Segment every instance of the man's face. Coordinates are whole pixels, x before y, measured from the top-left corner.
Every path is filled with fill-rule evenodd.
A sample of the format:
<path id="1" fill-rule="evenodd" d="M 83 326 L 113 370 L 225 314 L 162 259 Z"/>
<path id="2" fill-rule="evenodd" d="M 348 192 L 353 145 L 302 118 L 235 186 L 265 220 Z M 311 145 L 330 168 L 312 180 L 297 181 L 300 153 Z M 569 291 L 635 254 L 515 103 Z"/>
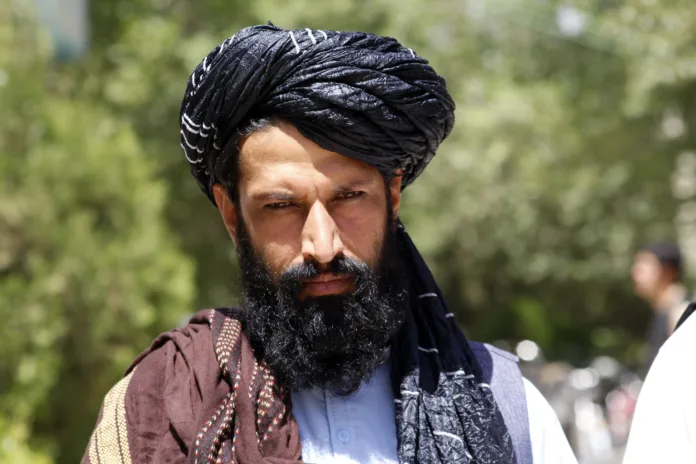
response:
<path id="1" fill-rule="evenodd" d="M 649 300 L 653 299 L 656 294 L 660 289 L 664 279 L 664 272 L 663 267 L 658 259 L 654 254 L 647 252 L 638 252 L 635 257 L 631 273 L 634 289 L 637 295 L 642 298 Z"/>
<path id="2" fill-rule="evenodd" d="M 225 218 L 235 241 L 237 216 L 243 220 L 253 247 L 262 253 L 262 257 L 275 279 L 292 265 L 309 261 L 325 266 L 338 256 L 356 259 L 375 267 L 387 223 L 387 195 L 383 177 L 377 169 L 364 163 L 323 149 L 303 136 L 291 125 L 282 123 L 247 137 L 240 147 L 239 206 L 234 217 Z M 304 283 L 303 296 L 327 295 L 350 291 L 350 282 L 328 274 Z M 400 200 L 400 177 L 395 177 L 388 189 L 391 199 L 392 217 L 397 217 Z"/>
<path id="3" fill-rule="evenodd" d="M 401 291 L 394 219 L 397 215 L 400 198 L 400 176 L 387 185 L 378 170 L 366 164 L 323 149 L 304 137 L 291 125 L 279 124 L 247 137 L 240 148 L 239 202 L 233 206 L 221 185 L 214 188 L 217 203 L 237 248 L 245 291 L 246 331 L 283 383 L 291 388 L 322 386 L 341 392 L 352 391 L 371 373 L 400 324 L 402 307 L 397 303 Z"/>

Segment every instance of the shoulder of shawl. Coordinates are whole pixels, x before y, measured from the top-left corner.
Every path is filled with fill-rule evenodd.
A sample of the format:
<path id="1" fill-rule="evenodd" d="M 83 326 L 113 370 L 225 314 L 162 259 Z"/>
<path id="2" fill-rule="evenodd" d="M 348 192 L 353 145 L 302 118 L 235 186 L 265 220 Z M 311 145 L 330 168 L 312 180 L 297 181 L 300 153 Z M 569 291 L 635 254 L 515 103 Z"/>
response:
<path id="1" fill-rule="evenodd" d="M 202 353 L 206 353 L 206 348 L 210 346 L 211 341 L 211 329 L 208 320 L 205 316 L 209 314 L 210 310 L 199 312 L 192 317 L 187 325 L 170 330 L 161 334 L 153 341 L 149 347 L 138 355 L 127 370 L 126 375 L 130 373 L 146 358 L 154 356 L 164 357 L 181 356 L 186 359 L 200 357 Z"/>
<path id="2" fill-rule="evenodd" d="M 200 311 L 193 316 L 186 325 L 161 334 L 153 341 L 151 345 L 136 358 L 126 372 L 127 375 L 148 356 L 157 354 L 161 357 L 181 356 L 192 361 L 195 357 L 196 365 L 204 361 L 201 356 L 209 352 L 211 343 L 214 348 L 215 357 L 224 374 L 229 374 L 229 362 L 235 351 L 239 351 L 243 337 L 241 320 L 242 312 L 239 308 L 216 308 Z"/>

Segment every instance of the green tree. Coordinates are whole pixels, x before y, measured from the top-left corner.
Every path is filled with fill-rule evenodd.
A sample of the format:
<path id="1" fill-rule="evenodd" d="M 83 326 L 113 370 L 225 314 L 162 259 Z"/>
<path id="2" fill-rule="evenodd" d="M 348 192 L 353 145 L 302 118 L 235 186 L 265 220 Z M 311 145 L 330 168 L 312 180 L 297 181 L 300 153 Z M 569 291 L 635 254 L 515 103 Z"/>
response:
<path id="1" fill-rule="evenodd" d="M 154 334 L 178 324 L 183 313 L 191 308 L 193 265 L 179 250 L 178 242 L 162 216 L 168 194 L 166 183 L 155 177 L 155 161 L 145 153 L 130 123 L 94 102 L 70 98 L 60 92 L 61 71 L 51 67 L 46 42 L 31 18 L 31 11 L 14 3 L 0 6 L 0 16 L 11 20 L 0 22 L 0 102 L 4 121 L 0 128 L 0 315 L 5 325 L 0 350 L 0 462 L 76 462 L 82 453 L 104 394 L 140 350 L 148 346 Z"/>

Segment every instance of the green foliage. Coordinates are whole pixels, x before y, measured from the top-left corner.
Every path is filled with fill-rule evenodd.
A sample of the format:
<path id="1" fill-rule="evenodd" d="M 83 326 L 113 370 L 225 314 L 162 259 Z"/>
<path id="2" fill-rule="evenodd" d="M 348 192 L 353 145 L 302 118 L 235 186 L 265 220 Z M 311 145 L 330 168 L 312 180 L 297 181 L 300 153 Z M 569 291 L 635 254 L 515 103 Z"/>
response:
<path id="1" fill-rule="evenodd" d="M 534 339 L 549 357 L 582 364 L 597 354 L 611 354 L 632 365 L 639 362 L 648 311 L 632 297 L 627 274 L 634 249 L 646 240 L 675 234 L 674 223 L 682 205 L 673 198 L 671 178 L 678 155 L 694 147 L 696 62 L 690 36 L 696 17 L 688 1 L 649 2 L 641 0 L 573 2 L 583 14 L 584 29 L 563 33 L 555 23 L 561 2 L 450 0 L 254 1 L 90 0 L 93 46 L 84 60 L 57 68 L 49 62 L 50 51 L 24 2 L 14 0 L 0 7 L 0 190 L 0 313 L 6 326 L 0 349 L 0 437 L 0 462 L 76 462 L 83 451 L 103 395 L 135 355 L 160 331 L 178 324 L 185 313 L 207 306 L 230 304 L 237 295 L 234 251 L 215 211 L 192 180 L 178 142 L 179 105 L 189 73 L 211 48 L 244 26 L 272 21 L 279 26 L 363 30 L 393 36 L 428 59 L 445 77 L 458 106 L 456 129 L 422 177 L 404 192 L 403 219 L 433 269 L 453 311 L 469 335 L 484 341 Z"/>
<path id="2" fill-rule="evenodd" d="M 0 92 L 5 123 L 0 130 L 0 314 L 5 326 L 0 347 L 0 460 L 34 462 L 51 456 L 60 461 L 75 462 L 81 455 L 104 394 L 140 350 L 148 346 L 154 333 L 176 325 L 184 312 L 191 309 L 193 262 L 181 253 L 163 215 L 167 194 L 166 182 L 155 177 L 155 161 L 145 153 L 128 120 L 113 115 L 97 102 L 70 98 L 45 88 L 56 72 L 50 70 L 32 22 L 15 11 L 9 30 L 3 29 L 1 49 L 9 51 L 0 64 L 6 78 Z"/>

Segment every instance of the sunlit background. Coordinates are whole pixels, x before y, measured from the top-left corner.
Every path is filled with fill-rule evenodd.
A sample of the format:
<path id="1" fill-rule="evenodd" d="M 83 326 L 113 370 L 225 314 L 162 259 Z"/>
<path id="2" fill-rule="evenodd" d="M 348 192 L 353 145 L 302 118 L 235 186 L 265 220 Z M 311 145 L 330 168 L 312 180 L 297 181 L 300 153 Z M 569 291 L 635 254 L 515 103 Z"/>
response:
<path id="1" fill-rule="evenodd" d="M 189 73 L 214 46 L 243 27 L 268 21 L 285 28 L 360 30 L 392 36 L 425 57 L 445 78 L 458 107 L 456 128 L 420 180 L 404 192 L 403 220 L 433 269 L 457 319 L 469 337 L 503 346 L 521 356 L 525 372 L 554 405 L 582 464 L 618 463 L 640 381 L 636 375 L 645 355 L 645 334 L 651 311 L 632 294 L 629 276 L 633 252 L 648 240 L 672 237 L 683 247 L 690 277 L 696 265 L 696 57 L 694 0 L 48 0 L 4 0 L 0 2 L 0 292 L 0 463 L 75 463 L 83 454 L 103 397 L 134 357 L 160 332 L 181 324 L 187 315 L 201 308 L 234 304 L 238 290 L 234 250 L 214 210 L 191 177 L 179 144 L 178 109 Z"/>

